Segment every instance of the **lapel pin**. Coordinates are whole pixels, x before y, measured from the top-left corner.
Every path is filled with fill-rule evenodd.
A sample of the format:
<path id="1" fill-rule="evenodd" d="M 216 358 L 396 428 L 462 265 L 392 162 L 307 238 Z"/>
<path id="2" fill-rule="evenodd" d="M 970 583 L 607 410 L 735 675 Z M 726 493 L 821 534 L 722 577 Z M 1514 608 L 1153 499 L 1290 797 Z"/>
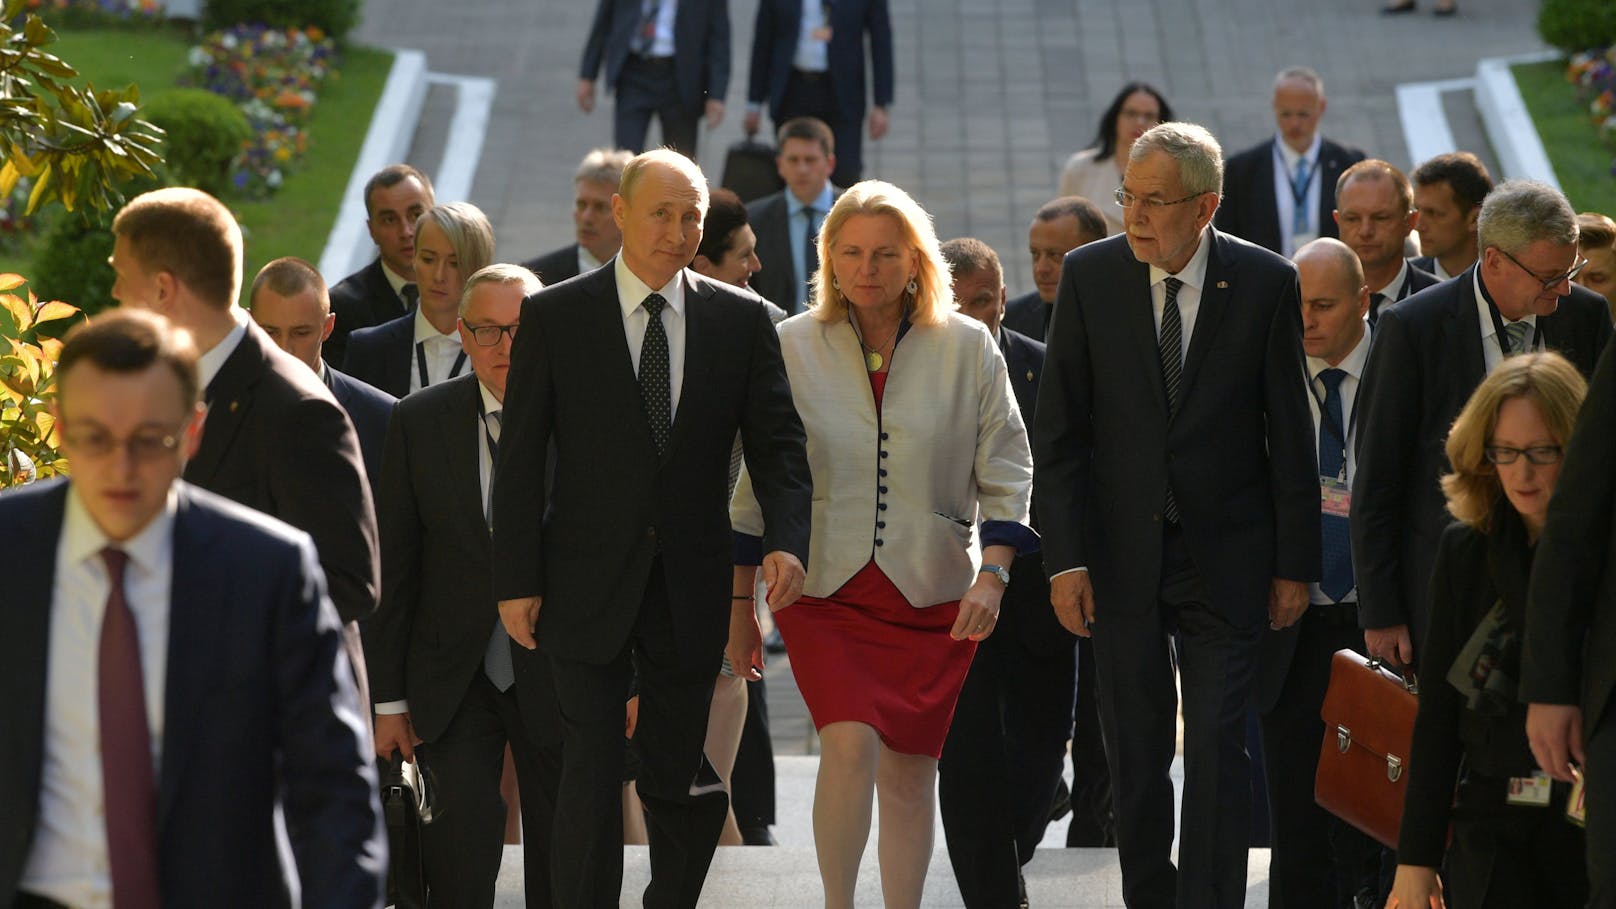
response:
<path id="1" fill-rule="evenodd" d="M 239 405 L 238 401 L 232 400 L 229 406 L 229 410 L 233 413 L 237 411 Z"/>
<path id="2" fill-rule="evenodd" d="M 1229 283 L 1226 281 L 1221 281 L 1221 280 L 1217 282 L 1216 287 L 1219 289 L 1226 289 L 1229 287 Z"/>
<path id="3" fill-rule="evenodd" d="M 1033 370 L 1028 370 L 1026 374 L 1026 378 L 1029 382 L 1034 380 L 1035 376 Z"/>

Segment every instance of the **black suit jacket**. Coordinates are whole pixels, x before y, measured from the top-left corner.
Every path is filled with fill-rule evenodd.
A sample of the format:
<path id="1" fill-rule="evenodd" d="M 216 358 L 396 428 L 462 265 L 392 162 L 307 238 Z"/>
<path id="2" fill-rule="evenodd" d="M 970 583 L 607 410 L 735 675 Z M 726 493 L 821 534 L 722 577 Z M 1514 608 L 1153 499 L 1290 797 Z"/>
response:
<path id="1" fill-rule="evenodd" d="M 1049 318 L 1050 304 L 1045 304 L 1037 292 L 1034 291 L 1009 300 L 1006 305 L 1004 317 L 1001 324 L 1026 337 L 1043 343 Z"/>
<path id="2" fill-rule="evenodd" d="M 1426 630 L 1428 583 L 1440 536 L 1449 519 L 1438 480 L 1449 468 L 1443 446 L 1453 421 L 1485 375 L 1480 319 L 1476 303 L 1472 268 L 1454 279 L 1428 289 L 1382 311 L 1357 397 L 1356 467 L 1351 518 L 1351 539 L 1362 626 L 1376 629 L 1408 624 L 1417 650 Z M 1599 296 L 1574 285 L 1571 295 L 1561 298 L 1557 312 L 1536 321 L 1545 347 L 1563 354 L 1587 375 L 1611 335 L 1610 313 Z"/>
<path id="3" fill-rule="evenodd" d="M 535 638 L 544 652 L 602 665 L 620 654 L 637 617 L 653 560 L 660 553 L 679 656 L 689 665 L 716 670 L 728 632 L 727 594 L 733 571 L 727 488 L 731 451 L 738 430 L 752 482 L 768 523 L 764 551 L 787 550 L 807 564 L 811 489 L 805 433 L 795 410 L 774 324 L 759 299 L 685 270 L 685 369 L 668 451 L 657 455 L 625 336 L 612 264 L 538 293 L 523 302 L 522 331 L 513 344 L 494 506 L 494 592 L 498 600 L 543 595 Z M 547 463 L 554 458 L 553 494 L 546 489 Z"/>
<path id="4" fill-rule="evenodd" d="M 158 857 L 164 906 L 288 906 L 273 817 L 277 804 L 283 808 L 305 907 L 380 906 L 385 855 L 373 762 L 337 622 L 308 538 L 273 519 L 182 483 L 175 519 L 161 765 L 158 781 Z M 12 557 L 29 569 L 14 575 L 0 604 L 0 660 L 4 689 L 0 705 L 0 838 L 0 904 L 11 906 L 39 821 L 54 575 L 68 484 L 55 479 L 0 495 L 0 523 L 30 530 L 9 540 Z M 86 653 L 82 662 L 93 669 L 97 655 Z"/>
<path id="5" fill-rule="evenodd" d="M 747 207 L 749 223 L 757 239 L 755 252 L 763 268 L 749 279 L 751 289 L 790 314 L 803 312 L 802 302 L 807 298 L 807 287 L 798 285 L 795 279 L 789 221 L 788 190 L 782 190 L 751 202 Z M 832 187 L 833 200 L 841 195 L 842 189 Z"/>
<path id="6" fill-rule="evenodd" d="M 708 98 L 721 101 L 726 97 L 730 71 L 730 28 L 727 0 L 680 0 L 674 15 L 675 80 L 679 98 L 686 108 L 699 110 Z M 629 56 L 631 40 L 641 19 L 642 0 L 599 0 L 585 45 L 580 70 L 580 78 L 594 80 L 605 63 L 607 89 L 614 87 Z"/>
<path id="7" fill-rule="evenodd" d="M 414 313 L 409 313 L 382 324 L 358 330 L 351 336 L 344 370 L 348 375 L 400 399 L 408 395 L 411 389 L 411 370 L 416 368 L 414 356 Z"/>
<path id="8" fill-rule="evenodd" d="M 1268 139 L 1226 160 L 1223 198 L 1214 220 L 1219 229 L 1274 251 L 1279 251 L 1282 236 L 1274 183 L 1275 139 Z M 1347 168 L 1366 157 L 1361 149 L 1343 146 L 1325 138 L 1321 140 L 1318 171 L 1314 179 L 1319 182 L 1317 221 L 1321 237 L 1340 237 L 1334 218 L 1336 181 Z"/>
<path id="9" fill-rule="evenodd" d="M 371 671 L 373 700 L 378 703 L 407 699 L 415 732 L 427 741 L 434 741 L 446 730 L 482 662 L 491 633 L 499 619 L 491 587 L 493 575 L 490 539 L 479 475 L 480 389 L 476 376 L 469 374 L 429 387 L 398 402 L 388 432 L 378 517 L 381 534 L 384 578 L 382 605 L 366 629 L 367 662 Z"/>
<path id="10" fill-rule="evenodd" d="M 560 282 L 576 276 L 579 272 L 579 244 L 575 243 L 549 252 L 523 263 L 523 265 L 535 274 L 546 286 Z"/>
<path id="11" fill-rule="evenodd" d="M 839 0 L 828 5 L 832 36 L 827 48 L 828 71 L 838 112 L 843 120 L 858 121 L 864 117 L 869 93 L 865 59 L 866 34 L 868 39 L 875 105 L 883 107 L 892 105 L 894 94 L 894 59 L 891 26 L 887 0 Z M 771 118 L 778 124 L 799 37 L 802 5 L 798 0 L 760 0 L 757 9 L 751 55 L 747 101 L 754 103 L 768 102 Z"/>
<path id="12" fill-rule="evenodd" d="M 347 277 L 331 288 L 329 293 L 332 311 L 337 315 L 331 334 L 322 345 L 322 355 L 329 363 L 344 369 L 349 335 L 356 330 L 384 323 L 410 311 L 388 281 L 379 258 L 364 268 Z"/>
<path id="13" fill-rule="evenodd" d="M 1033 437 L 1034 493 L 1048 574 L 1087 566 L 1099 609 L 1139 611 L 1158 598 L 1165 490 L 1172 483 L 1186 546 L 1205 583 L 1212 607 L 1233 624 L 1248 627 L 1265 619 L 1272 578 L 1314 581 L 1321 568 L 1318 491 L 1310 416 L 1303 386 L 1299 288 L 1294 266 L 1277 255 L 1212 229 L 1200 241 L 1211 244 L 1203 293 L 1184 365 L 1180 409 L 1171 420 L 1159 360 L 1147 265 L 1135 259 L 1123 235 L 1087 244 L 1068 254 L 1063 265 Z"/>
<path id="14" fill-rule="evenodd" d="M 324 382 L 337 401 L 348 415 L 357 435 L 373 500 L 379 509 L 380 501 L 376 494 L 381 469 L 382 455 L 388 423 L 396 398 L 368 384 L 344 374 L 327 363 L 324 373 Z"/>
<path id="15" fill-rule="evenodd" d="M 1372 298 L 1369 312 L 1366 317 L 1371 328 L 1378 324 L 1379 315 L 1388 307 L 1407 298 L 1420 291 L 1442 282 L 1437 276 L 1418 267 L 1413 260 L 1409 260 L 1409 265 L 1406 278 L 1395 299 L 1383 301 L 1378 308 Z"/>
<path id="16" fill-rule="evenodd" d="M 1616 345 L 1607 345 L 1595 372 L 1567 453 L 1550 507 L 1547 525 L 1537 548 L 1531 582 L 1520 693 L 1523 702 L 1581 704 L 1585 731 L 1590 733 L 1609 709 L 1616 687 L 1616 585 L 1616 534 L 1611 533 L 1616 509 L 1616 373 Z"/>
<path id="17" fill-rule="evenodd" d="M 1409 259 L 1410 265 L 1420 270 L 1431 274 L 1435 278 L 1436 261 L 1434 257 L 1428 256 L 1417 256 Z"/>
<path id="18" fill-rule="evenodd" d="M 345 621 L 359 620 L 374 611 L 379 593 L 379 562 L 373 501 L 357 437 L 351 421 L 318 376 L 306 364 L 281 351 L 256 324 L 248 322 L 245 335 L 208 387 L 209 406 L 199 449 L 184 469 L 185 480 L 289 523 L 313 537 L 336 609 Z"/>
<path id="19" fill-rule="evenodd" d="M 1006 588 L 997 633 L 1013 635 L 1030 653 L 1047 654 L 1072 647 L 1076 639 L 1060 625 L 1049 605 L 1049 591 L 1040 553 L 1017 554 L 1011 567 L 1012 583 Z M 1039 384 L 1044 370 L 1045 344 L 1008 328 L 1001 323 L 998 343 L 1006 362 L 1010 383 L 1025 424 L 1031 426 L 1035 417 Z M 1036 514 L 1032 520 L 1032 527 L 1037 528 Z"/>

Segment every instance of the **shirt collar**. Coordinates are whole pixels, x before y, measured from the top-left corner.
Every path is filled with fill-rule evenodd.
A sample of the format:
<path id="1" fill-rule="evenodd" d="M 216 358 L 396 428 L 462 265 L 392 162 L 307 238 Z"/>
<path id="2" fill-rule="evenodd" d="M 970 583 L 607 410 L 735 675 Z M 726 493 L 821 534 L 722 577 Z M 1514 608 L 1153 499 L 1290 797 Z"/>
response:
<path id="1" fill-rule="evenodd" d="M 1167 277 L 1176 277 L 1186 286 L 1200 291 L 1204 286 L 1210 247 L 1212 243 L 1210 227 L 1203 230 L 1198 241 L 1197 249 L 1183 269 L 1175 275 L 1169 273 L 1154 265 L 1149 266 L 1150 282 L 1151 287 L 1163 282 Z"/>
<path id="2" fill-rule="evenodd" d="M 1372 329 L 1365 319 L 1364 332 L 1359 341 L 1348 355 L 1333 368 L 1340 369 L 1356 380 L 1361 380 L 1369 353 Z M 1325 359 L 1308 356 L 1306 361 L 1309 378 L 1316 380 L 1322 371 L 1331 367 Z"/>
<path id="3" fill-rule="evenodd" d="M 664 287 L 655 289 L 650 287 L 637 277 L 624 262 L 619 254 L 614 260 L 614 268 L 622 314 L 626 319 L 652 293 L 659 293 L 674 312 L 682 316 L 684 305 L 684 269 L 677 273 Z"/>
<path id="4" fill-rule="evenodd" d="M 1273 141 L 1275 146 L 1279 151 L 1286 166 L 1287 174 L 1294 174 L 1297 162 L 1304 154 L 1299 154 L 1286 143 L 1281 135 L 1276 135 Z M 1306 158 L 1310 161 L 1316 161 L 1322 144 L 1322 134 L 1316 131 L 1311 143 L 1305 153 Z"/>
<path id="5" fill-rule="evenodd" d="M 74 565 L 98 556 L 101 550 L 114 545 L 128 554 L 131 560 L 147 573 L 156 572 L 168 564 L 172 554 L 172 530 L 178 502 L 177 481 L 169 489 L 164 508 L 133 537 L 118 543 L 112 542 L 96 524 L 81 500 L 77 486 L 70 483 L 63 519 L 59 557 L 63 565 Z"/>
<path id="6" fill-rule="evenodd" d="M 458 347 L 460 343 L 459 339 L 454 332 L 447 334 L 440 333 L 427 319 L 419 307 L 415 310 L 413 320 L 414 330 L 413 343 L 431 342 L 435 339 L 452 341 Z"/>
<path id="7" fill-rule="evenodd" d="M 413 280 L 403 277 L 392 270 L 384 260 L 378 259 L 380 263 L 385 278 L 395 294 L 402 300 L 403 296 L 402 291 L 405 285 L 417 283 Z"/>
<path id="8" fill-rule="evenodd" d="M 1474 287 L 1477 298 L 1477 305 L 1481 327 L 1481 337 L 1485 339 L 1497 335 L 1497 329 L 1488 309 L 1497 310 L 1496 306 L 1480 277 L 1480 258 L 1472 268 Z M 1530 325 L 1536 331 L 1536 313 L 1529 313 L 1520 320 L 1512 320 L 1502 316 L 1501 309 L 1497 313 L 1505 326 L 1513 324 L 1517 321 Z"/>
<path id="9" fill-rule="evenodd" d="M 832 186 L 828 180 L 819 194 L 814 200 L 812 204 L 816 211 L 823 215 L 828 213 L 834 201 Z M 797 198 L 788 188 L 784 194 L 786 198 L 788 207 L 788 217 L 796 217 L 807 205 Z"/>
<path id="10" fill-rule="evenodd" d="M 577 245 L 577 256 L 580 274 L 595 270 L 605 263 L 599 260 L 585 247 L 581 243 Z"/>
<path id="11" fill-rule="evenodd" d="M 225 362 L 240 344 L 245 335 L 250 318 L 247 311 L 233 304 L 230 308 L 232 318 L 235 324 L 229 333 L 217 344 L 199 358 L 198 365 L 201 387 L 207 388 L 222 368 Z"/>
<path id="12" fill-rule="evenodd" d="M 484 414 L 488 414 L 502 411 L 503 407 L 502 403 L 494 394 L 490 388 L 479 379 L 478 384 Z"/>
<path id="13" fill-rule="evenodd" d="M 1382 294 L 1387 302 L 1397 301 L 1401 290 L 1406 282 L 1409 271 L 1408 261 L 1404 258 L 1399 270 L 1391 282 L 1373 292 Z"/>

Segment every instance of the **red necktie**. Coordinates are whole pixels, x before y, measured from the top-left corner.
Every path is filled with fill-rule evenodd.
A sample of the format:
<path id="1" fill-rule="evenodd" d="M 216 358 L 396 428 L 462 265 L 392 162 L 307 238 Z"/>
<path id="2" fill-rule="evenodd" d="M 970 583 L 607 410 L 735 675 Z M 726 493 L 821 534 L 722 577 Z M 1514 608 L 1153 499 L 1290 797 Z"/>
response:
<path id="1" fill-rule="evenodd" d="M 98 666 L 98 692 L 106 830 L 113 899 L 116 909 L 161 909 L 161 900 L 158 880 L 156 796 L 138 631 L 125 595 L 124 576 L 129 557 L 123 550 L 109 547 L 100 551 L 109 575 L 110 587 L 99 643 Z"/>

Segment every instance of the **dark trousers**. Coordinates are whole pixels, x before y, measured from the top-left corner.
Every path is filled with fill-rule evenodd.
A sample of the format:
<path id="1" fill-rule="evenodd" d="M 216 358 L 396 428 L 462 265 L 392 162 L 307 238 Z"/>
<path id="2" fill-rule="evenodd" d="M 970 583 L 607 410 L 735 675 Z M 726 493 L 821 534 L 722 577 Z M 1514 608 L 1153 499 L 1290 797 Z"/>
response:
<path id="1" fill-rule="evenodd" d="M 1052 653 L 1036 653 L 1027 648 L 1013 629 L 1003 625 L 978 648 L 960 695 L 938 767 L 939 803 L 949 856 L 966 908 L 996 909 L 1018 904 L 1020 866 L 1029 861 L 1049 822 L 1049 811 L 1062 771 L 1075 694 L 1076 650 L 1071 644 Z"/>
<path id="2" fill-rule="evenodd" d="M 1239 626 L 1211 607 L 1209 595 L 1176 527 L 1164 531 L 1159 597 L 1136 611 L 1100 602 L 1094 633 L 1102 722 L 1111 772 L 1124 900 L 1131 909 L 1213 909 L 1240 909 L 1244 903 L 1250 811 L 1249 762 L 1245 747 L 1245 711 L 1254 677 L 1261 624 Z M 1170 859 L 1174 828 L 1171 765 L 1175 753 L 1177 701 L 1173 636 L 1176 629 L 1180 641 L 1176 660 L 1184 701 L 1184 784 L 1177 870 Z"/>
<path id="3" fill-rule="evenodd" d="M 728 797 L 702 750 L 714 679 L 721 663 L 722 640 L 715 643 L 711 654 L 697 656 L 678 653 L 660 559 L 652 567 L 635 627 L 621 654 L 603 666 L 550 655 L 563 727 L 563 768 L 556 812 L 564 827 L 552 846 L 555 905 L 573 909 L 617 907 L 622 884 L 623 852 L 621 797 L 624 763 L 624 703 L 637 668 L 640 705 L 633 747 L 638 763 L 637 789 L 646 812 L 652 879 L 643 897 L 646 908 L 695 907 L 727 813 Z"/>
<path id="4" fill-rule="evenodd" d="M 731 803 L 738 827 L 742 829 L 769 827 L 776 823 L 774 757 L 769 727 L 766 682 L 761 679 L 747 682 L 748 706 L 735 763 L 730 779 Z"/>
<path id="5" fill-rule="evenodd" d="M 1314 784 L 1324 728 L 1320 713 L 1328 686 L 1333 654 L 1342 648 L 1362 652 L 1363 636 L 1357 625 L 1356 603 L 1311 606 L 1299 621 L 1290 666 L 1275 704 L 1261 719 L 1272 846 L 1269 909 L 1353 909 L 1355 896 L 1360 890 L 1377 891 L 1382 849 L 1379 844 L 1318 806 L 1314 797 Z"/>
<path id="6" fill-rule="evenodd" d="M 783 123 L 796 117 L 811 116 L 823 121 L 832 129 L 836 164 L 830 179 L 835 186 L 850 187 L 861 179 L 863 170 L 861 153 L 863 116 L 862 110 L 844 112 L 837 104 L 830 78 L 827 74 L 809 73 L 793 68 L 777 115 L 774 119 L 776 132 Z"/>
<path id="7" fill-rule="evenodd" d="M 503 851 L 507 806 L 499 790 L 506 744 L 510 744 L 521 795 L 526 905 L 530 909 L 548 909 L 552 904 L 550 892 L 550 848 L 560 770 L 560 742 L 551 735 L 545 739 L 523 718 L 540 710 L 554 711 L 553 693 L 541 679 L 500 693 L 479 669 L 450 725 L 436 740 L 417 745 L 417 759 L 430 778 L 434 793 L 434 820 L 421 828 L 422 863 L 431 907 L 480 909 L 492 905 Z M 537 656 L 524 652 L 512 657 L 536 664 Z"/>
<path id="8" fill-rule="evenodd" d="M 687 107 L 678 95 L 673 58 L 650 58 L 631 55 L 625 63 L 617 82 L 614 116 L 614 143 L 637 154 L 644 151 L 651 118 L 654 114 L 660 122 L 662 144 L 695 159 L 698 124 L 703 109 Z"/>
<path id="9" fill-rule="evenodd" d="M 1586 866 L 1590 884 L 1589 909 L 1616 909 L 1616 843 L 1616 785 L 1593 785 L 1588 788 L 1586 801 L 1589 824 L 1586 833 Z M 1589 718 L 1585 736 L 1586 770 L 1593 780 L 1616 780 L 1616 707 L 1607 707 L 1602 718 Z"/>
<path id="10" fill-rule="evenodd" d="M 1115 824 L 1112 812 L 1111 782 L 1099 712 L 1095 663 L 1092 638 L 1079 638 L 1077 648 L 1077 684 L 1071 743 L 1071 761 L 1073 777 L 1070 793 L 1071 819 L 1068 826 L 1066 842 L 1067 847 L 1115 848 Z"/>
<path id="11" fill-rule="evenodd" d="M 1505 805 L 1508 779 L 1480 779 L 1473 776 L 1460 783 L 1453 812 L 1452 841 L 1445 859 L 1449 909 L 1501 909 L 1532 906 L 1547 909 L 1580 909 L 1588 902 L 1588 873 L 1584 866 L 1586 841 L 1582 829 L 1570 824 L 1564 816 L 1567 785 L 1556 785 L 1553 799 L 1547 808 Z M 1606 852 L 1598 861 L 1607 865 L 1612 856 Z"/>

